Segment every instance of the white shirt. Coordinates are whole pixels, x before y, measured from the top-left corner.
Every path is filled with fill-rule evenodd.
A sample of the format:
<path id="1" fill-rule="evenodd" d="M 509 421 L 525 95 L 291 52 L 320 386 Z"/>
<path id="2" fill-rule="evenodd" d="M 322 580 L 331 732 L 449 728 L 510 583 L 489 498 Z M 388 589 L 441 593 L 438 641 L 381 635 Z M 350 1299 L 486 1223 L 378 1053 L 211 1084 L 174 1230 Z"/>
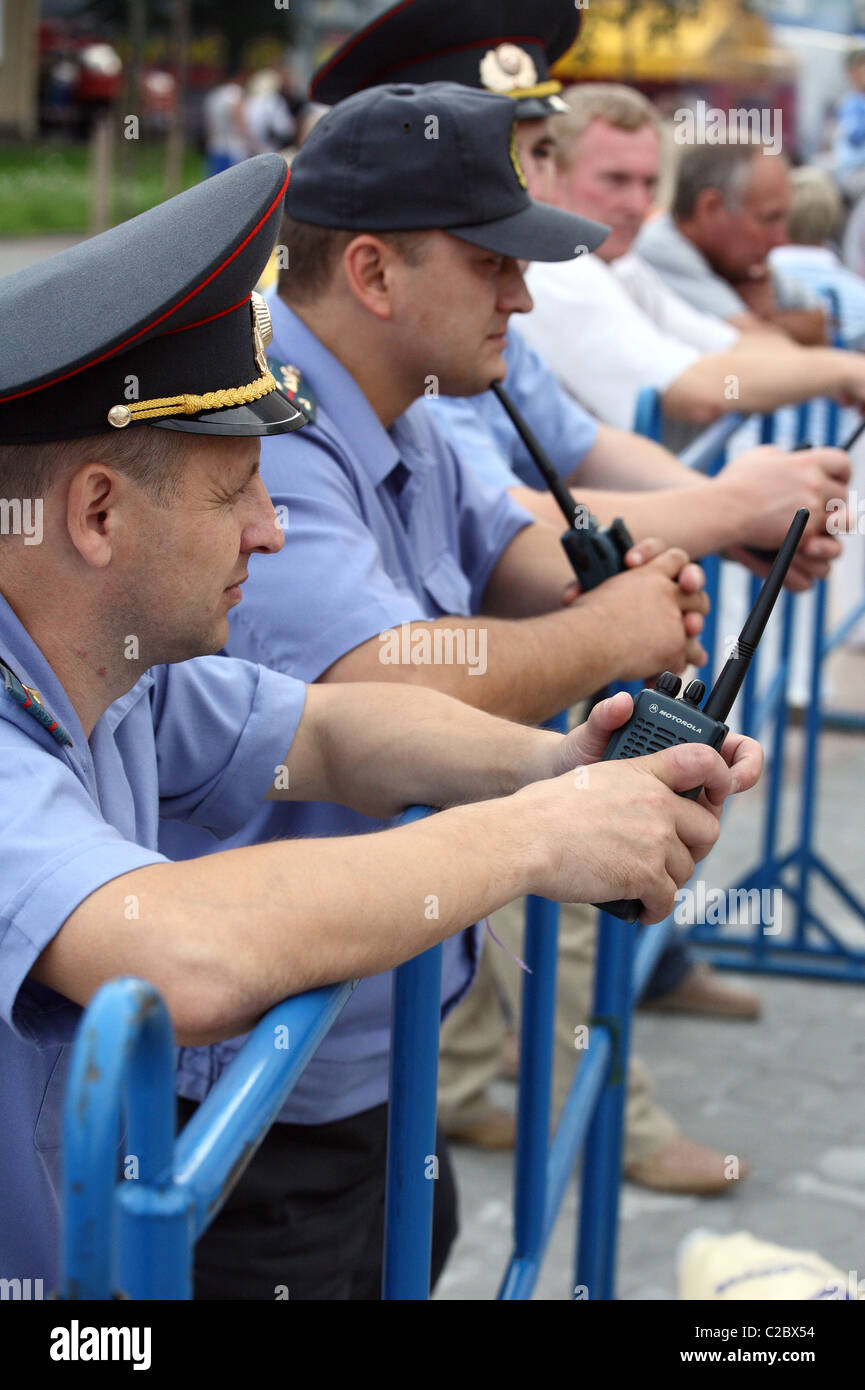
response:
<path id="1" fill-rule="evenodd" d="M 526 277 L 536 308 L 520 320 L 520 329 L 533 347 L 545 357 L 566 389 L 601 419 L 619 428 L 632 430 L 639 391 L 648 385 L 663 391 L 701 355 L 727 350 L 740 336 L 734 328 L 687 305 L 634 251 L 609 265 L 590 253 L 561 263 L 533 263 Z"/>

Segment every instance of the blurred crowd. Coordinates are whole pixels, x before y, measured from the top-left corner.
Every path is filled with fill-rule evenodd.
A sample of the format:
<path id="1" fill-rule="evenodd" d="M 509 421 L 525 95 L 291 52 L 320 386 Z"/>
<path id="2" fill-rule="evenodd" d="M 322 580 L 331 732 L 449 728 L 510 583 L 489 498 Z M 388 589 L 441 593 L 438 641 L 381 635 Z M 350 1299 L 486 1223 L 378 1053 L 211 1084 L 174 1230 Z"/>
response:
<path id="1" fill-rule="evenodd" d="M 287 66 L 280 69 L 270 68 L 259 69 L 245 79 L 242 73 L 233 73 L 223 82 L 209 91 L 203 102 L 203 128 L 208 175 L 217 174 L 251 156 L 299 145 L 307 132 L 309 104 L 299 93 L 292 69 Z"/>

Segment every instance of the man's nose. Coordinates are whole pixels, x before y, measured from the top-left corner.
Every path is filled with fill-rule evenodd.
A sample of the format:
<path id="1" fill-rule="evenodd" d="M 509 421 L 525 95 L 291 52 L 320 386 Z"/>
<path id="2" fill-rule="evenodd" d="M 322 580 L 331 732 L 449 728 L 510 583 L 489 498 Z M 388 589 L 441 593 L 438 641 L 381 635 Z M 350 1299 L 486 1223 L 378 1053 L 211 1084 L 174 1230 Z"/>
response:
<path id="1" fill-rule="evenodd" d="M 529 312 L 533 309 L 533 301 L 524 279 L 522 267 L 529 263 L 507 260 L 502 270 L 498 302 L 498 307 L 504 312 L 510 313 Z"/>
<path id="2" fill-rule="evenodd" d="M 252 515 L 243 530 L 241 549 L 245 552 L 279 553 L 285 542 L 284 521 L 280 514 L 281 509 L 275 509 L 260 476 L 256 480 L 256 485 L 252 492 Z"/>

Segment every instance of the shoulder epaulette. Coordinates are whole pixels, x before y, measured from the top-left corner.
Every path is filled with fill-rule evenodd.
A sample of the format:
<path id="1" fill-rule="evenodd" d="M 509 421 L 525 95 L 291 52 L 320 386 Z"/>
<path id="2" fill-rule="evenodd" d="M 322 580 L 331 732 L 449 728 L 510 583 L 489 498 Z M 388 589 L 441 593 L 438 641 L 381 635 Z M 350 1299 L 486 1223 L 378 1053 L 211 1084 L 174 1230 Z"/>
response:
<path id="1" fill-rule="evenodd" d="M 72 739 L 68 733 L 45 707 L 38 691 L 24 685 L 10 668 L 0 661 L 0 671 L 5 683 L 5 694 L 12 699 L 42 725 L 55 740 L 63 746 L 72 746 Z"/>
<path id="2" fill-rule="evenodd" d="M 301 409 L 306 416 L 309 423 L 314 423 L 317 411 L 316 398 L 309 385 L 303 378 L 298 368 L 290 364 L 285 364 L 272 357 L 267 357 L 267 366 L 281 389 L 295 407 Z"/>

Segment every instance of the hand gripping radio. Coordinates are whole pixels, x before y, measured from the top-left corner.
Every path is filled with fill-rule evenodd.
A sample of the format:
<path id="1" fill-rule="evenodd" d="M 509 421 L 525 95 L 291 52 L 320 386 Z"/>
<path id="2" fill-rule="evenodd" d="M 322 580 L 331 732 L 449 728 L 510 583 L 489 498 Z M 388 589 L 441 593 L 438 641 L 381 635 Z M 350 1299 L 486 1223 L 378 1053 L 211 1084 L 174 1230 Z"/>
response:
<path id="1" fill-rule="evenodd" d="M 636 698 L 632 717 L 610 737 L 602 761 L 637 757 L 656 752 L 677 744 L 704 743 L 719 751 L 729 731 L 725 722 L 742 684 L 753 655 L 781 589 L 787 572 L 810 516 L 809 510 L 803 508 L 797 512 L 729 657 L 702 708 L 705 685 L 701 680 L 691 681 L 680 696 L 681 678 L 667 670 L 660 676 L 655 689 L 643 689 Z M 634 899 L 594 904 L 606 912 L 633 923 L 642 911 L 641 901 Z M 701 789 L 697 787 L 682 794 L 690 799 L 698 799 Z"/>
<path id="2" fill-rule="evenodd" d="M 561 536 L 561 542 L 583 591 L 587 591 L 625 569 L 624 558 L 633 541 L 623 520 L 618 517 L 604 529 L 584 505 L 576 502 L 518 409 L 500 383 L 494 382 L 491 388 L 505 409 L 568 523 L 568 530 Z"/>

